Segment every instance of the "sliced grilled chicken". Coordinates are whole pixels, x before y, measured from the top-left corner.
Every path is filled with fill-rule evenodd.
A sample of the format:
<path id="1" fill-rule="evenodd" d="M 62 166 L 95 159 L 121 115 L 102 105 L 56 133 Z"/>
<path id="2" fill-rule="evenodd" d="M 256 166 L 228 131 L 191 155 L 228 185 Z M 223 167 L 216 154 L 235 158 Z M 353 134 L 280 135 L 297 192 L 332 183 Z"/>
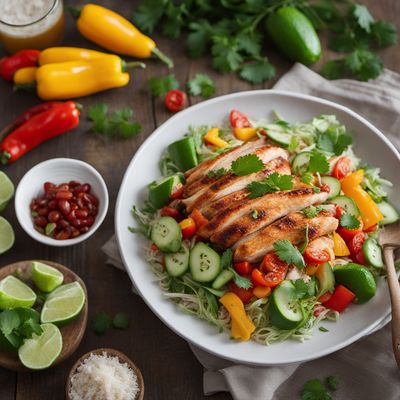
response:
<path id="1" fill-rule="evenodd" d="M 287 160 L 289 155 L 287 151 L 281 148 L 274 146 L 269 145 L 265 145 L 251 152 L 251 154 L 258 156 L 261 161 L 265 164 L 274 159 L 278 157 L 281 157 Z M 184 188 L 184 193 L 183 197 L 187 198 L 199 192 L 203 193 L 219 179 L 210 177 L 206 174 L 201 178 L 190 184 L 187 183 Z M 232 164 L 228 164 L 230 165 L 225 169 L 229 170 Z"/>
<path id="2" fill-rule="evenodd" d="M 226 248 L 230 247 L 243 237 L 261 229 L 292 212 L 298 211 L 309 206 L 326 201 L 329 194 L 325 192 L 315 193 L 311 187 L 306 188 L 300 188 L 288 191 L 282 191 L 265 195 L 265 196 L 254 199 L 246 199 L 236 206 L 226 210 L 218 214 L 206 225 L 201 228 L 198 233 L 202 237 L 211 239 L 211 242 L 219 244 Z M 258 214 L 254 217 L 254 212 Z"/>
<path id="3" fill-rule="evenodd" d="M 285 217 L 266 227 L 252 235 L 248 235 L 236 243 L 236 248 L 234 254 L 234 261 L 239 262 L 243 261 L 256 262 L 260 261 L 265 254 L 273 250 L 273 245 L 276 241 L 285 239 L 289 240 L 296 245 L 303 241 L 307 223 L 309 227 L 309 233 L 308 235 L 310 240 L 329 234 L 336 230 L 338 224 L 338 220 L 332 216 L 332 213 L 325 211 L 321 211 L 315 218 L 307 218 L 303 213 L 299 212 L 291 213 Z"/>
<path id="4" fill-rule="evenodd" d="M 192 211 L 194 208 L 198 208 L 200 211 L 211 202 L 219 199 L 229 194 L 245 188 L 250 183 L 254 181 L 258 181 L 263 179 L 274 172 L 281 174 L 290 174 L 291 172 L 290 165 L 286 159 L 282 157 L 277 157 L 265 164 L 265 170 L 244 176 L 237 176 L 231 173 L 224 176 L 208 187 L 204 190 L 198 192 L 194 195 L 186 199 L 182 199 L 182 203 L 185 205 L 188 212 Z"/>
<path id="5" fill-rule="evenodd" d="M 185 173 L 187 184 L 191 184 L 195 181 L 204 177 L 207 173 L 213 169 L 217 170 L 221 168 L 229 169 L 231 165 L 232 161 L 236 160 L 239 157 L 253 152 L 257 149 L 266 145 L 266 142 L 264 138 L 255 141 L 251 141 L 244 144 L 240 146 L 235 147 L 221 154 L 215 158 L 205 161 Z"/>
<path id="6" fill-rule="evenodd" d="M 206 206 L 202 208 L 202 214 L 210 220 L 217 214 L 230 207 L 236 206 L 248 197 L 249 193 L 248 189 L 244 189 L 231 193 L 217 200 L 210 203 Z"/>

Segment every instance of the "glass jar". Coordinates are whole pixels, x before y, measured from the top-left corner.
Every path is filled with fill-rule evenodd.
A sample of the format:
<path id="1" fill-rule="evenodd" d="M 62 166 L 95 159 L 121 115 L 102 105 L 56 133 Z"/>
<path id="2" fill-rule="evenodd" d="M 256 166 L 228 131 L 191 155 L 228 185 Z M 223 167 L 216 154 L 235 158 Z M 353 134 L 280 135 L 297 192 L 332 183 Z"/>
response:
<path id="1" fill-rule="evenodd" d="M 64 29 L 64 13 L 62 0 L 0 0 L 0 39 L 6 51 L 13 53 L 22 49 L 42 49 L 56 45 L 61 41 Z"/>

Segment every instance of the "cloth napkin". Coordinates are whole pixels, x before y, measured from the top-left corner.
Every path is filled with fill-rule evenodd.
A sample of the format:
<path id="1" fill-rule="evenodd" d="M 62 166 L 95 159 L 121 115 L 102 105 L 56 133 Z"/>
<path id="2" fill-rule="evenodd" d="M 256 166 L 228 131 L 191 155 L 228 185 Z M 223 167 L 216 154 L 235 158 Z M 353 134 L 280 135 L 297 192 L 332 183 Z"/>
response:
<path id="1" fill-rule="evenodd" d="M 335 400 L 400 400 L 400 374 L 396 366 L 391 348 L 391 335 L 389 318 L 369 336 L 342 350 L 328 356 L 309 362 L 279 367 L 254 367 L 235 364 L 217 357 L 190 345 L 193 352 L 205 369 L 204 376 L 204 394 L 209 395 L 222 391 L 229 391 L 235 400 L 284 400 L 297 399 L 305 382 L 314 378 L 319 378 L 323 381 L 329 374 L 339 377 L 339 387 L 333 396 Z M 397 148 L 400 148 L 400 74 L 387 70 L 376 80 L 368 82 L 360 82 L 346 79 L 333 81 L 329 81 L 302 65 L 296 63 L 293 68 L 276 83 L 274 89 L 310 94 L 322 98 L 334 101 L 352 109 L 365 117 L 384 132 Z M 124 270 L 115 238 L 113 236 L 103 247 L 109 263 Z"/>

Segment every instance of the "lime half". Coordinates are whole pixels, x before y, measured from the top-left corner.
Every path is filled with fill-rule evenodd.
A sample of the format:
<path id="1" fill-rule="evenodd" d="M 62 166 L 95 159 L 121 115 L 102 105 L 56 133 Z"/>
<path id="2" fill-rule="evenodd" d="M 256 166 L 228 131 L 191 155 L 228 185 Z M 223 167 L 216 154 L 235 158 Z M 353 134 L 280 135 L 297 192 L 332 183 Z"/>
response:
<path id="1" fill-rule="evenodd" d="M 13 245 L 15 240 L 14 232 L 12 227 L 8 221 L 2 217 L 0 217 L 0 254 L 4 253 L 5 252 L 10 249 Z"/>
<path id="2" fill-rule="evenodd" d="M 19 307 L 32 307 L 36 300 L 36 295 L 30 287 L 20 280 L 11 275 L 7 276 L 7 277 L 0 281 L 0 309 L 7 309 Z"/>
<path id="3" fill-rule="evenodd" d="M 43 331 L 41 335 L 33 334 L 32 339 L 26 339 L 18 351 L 19 359 L 25 367 L 35 370 L 41 370 L 50 367 L 58 357 L 62 350 L 62 336 L 58 327 L 52 324 L 42 324 L 41 327 Z"/>
<path id="4" fill-rule="evenodd" d="M 81 285 L 77 282 L 67 284 L 63 285 L 54 290 L 47 298 L 41 312 L 41 323 L 53 323 L 60 326 L 63 326 L 77 317 L 81 311 L 85 303 L 85 294 Z"/>
<path id="5" fill-rule="evenodd" d="M 34 261 L 32 264 L 32 279 L 35 284 L 41 291 L 46 292 L 50 292 L 62 284 L 64 277 L 62 273 L 57 269 L 46 264 Z"/>
<path id="6" fill-rule="evenodd" d="M 7 205 L 9 200 L 13 197 L 14 193 L 14 186 L 10 179 L 8 177 L 4 172 L 0 171 L 0 211 L 3 211 L 4 209 Z"/>

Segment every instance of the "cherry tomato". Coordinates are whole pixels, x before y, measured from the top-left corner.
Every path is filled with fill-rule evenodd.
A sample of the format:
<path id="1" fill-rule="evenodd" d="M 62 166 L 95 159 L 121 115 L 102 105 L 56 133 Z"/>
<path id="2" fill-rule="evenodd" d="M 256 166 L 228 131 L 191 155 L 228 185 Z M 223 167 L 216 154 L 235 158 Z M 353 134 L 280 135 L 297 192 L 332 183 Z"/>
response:
<path id="1" fill-rule="evenodd" d="M 358 228 L 354 229 L 350 229 L 340 226 L 337 228 L 337 232 L 346 242 L 350 241 L 353 237 L 359 233 L 362 233 L 363 229 L 363 223 L 361 219 L 362 218 L 358 218 L 360 222 L 360 224 Z"/>
<path id="2" fill-rule="evenodd" d="M 304 258 L 307 264 L 322 264 L 329 261 L 331 257 L 329 251 L 310 246 L 307 246 L 307 247 L 304 252 Z"/>
<path id="3" fill-rule="evenodd" d="M 250 263 L 246 261 L 246 262 L 235 263 L 234 266 L 235 270 L 241 275 L 248 275 L 252 273 L 253 268 Z"/>
<path id="4" fill-rule="evenodd" d="M 232 280 L 229 284 L 229 288 L 231 292 L 235 293 L 241 300 L 243 303 L 244 304 L 248 304 L 251 300 L 253 296 L 252 289 L 246 289 L 238 287 Z"/>
<path id="5" fill-rule="evenodd" d="M 354 262 L 359 263 L 357 264 L 365 265 L 366 263 L 366 261 L 363 249 L 360 250 L 360 251 L 356 253 L 354 257 L 352 257 Z"/>
<path id="6" fill-rule="evenodd" d="M 264 258 L 260 266 L 260 270 L 265 273 L 272 272 L 286 272 L 287 268 L 288 268 L 288 264 L 283 261 L 279 259 L 275 252 L 269 252 Z"/>
<path id="7" fill-rule="evenodd" d="M 366 229 L 364 229 L 364 232 L 367 233 L 375 232 L 378 228 L 378 224 L 376 224 Z"/>
<path id="8" fill-rule="evenodd" d="M 335 165 L 334 166 L 332 172 L 332 176 L 339 180 L 343 179 L 346 176 L 350 173 L 352 164 L 351 165 L 351 161 L 348 157 L 344 156 L 340 158 L 339 158 Z"/>
<path id="9" fill-rule="evenodd" d="M 166 207 L 161 208 L 160 213 L 161 216 L 168 216 L 178 220 L 182 219 L 182 217 L 179 212 L 179 211 L 172 207 L 164 206 Z"/>
<path id="10" fill-rule="evenodd" d="M 349 249 L 352 255 L 356 255 L 363 249 L 363 245 L 365 240 L 365 235 L 363 232 L 359 232 L 350 239 L 347 243 Z"/>
<path id="11" fill-rule="evenodd" d="M 255 268 L 252 272 L 251 276 L 253 284 L 253 286 L 261 286 L 272 287 L 276 286 L 283 281 L 285 274 L 285 272 L 268 272 L 267 274 L 263 274 L 260 270 Z"/>
<path id="12" fill-rule="evenodd" d="M 178 199 L 182 198 L 184 190 L 184 186 L 181 184 L 174 188 L 174 189 L 170 196 L 171 199 Z"/>
<path id="13" fill-rule="evenodd" d="M 243 128 L 250 127 L 252 126 L 247 116 L 239 111 L 235 109 L 233 109 L 230 113 L 230 122 L 232 127 L 235 128 Z"/>
<path id="14" fill-rule="evenodd" d="M 175 89 L 168 91 L 165 97 L 165 102 L 166 108 L 172 112 L 176 112 L 180 111 L 186 106 L 187 98 L 186 94 L 180 90 L 176 89 Z"/>

